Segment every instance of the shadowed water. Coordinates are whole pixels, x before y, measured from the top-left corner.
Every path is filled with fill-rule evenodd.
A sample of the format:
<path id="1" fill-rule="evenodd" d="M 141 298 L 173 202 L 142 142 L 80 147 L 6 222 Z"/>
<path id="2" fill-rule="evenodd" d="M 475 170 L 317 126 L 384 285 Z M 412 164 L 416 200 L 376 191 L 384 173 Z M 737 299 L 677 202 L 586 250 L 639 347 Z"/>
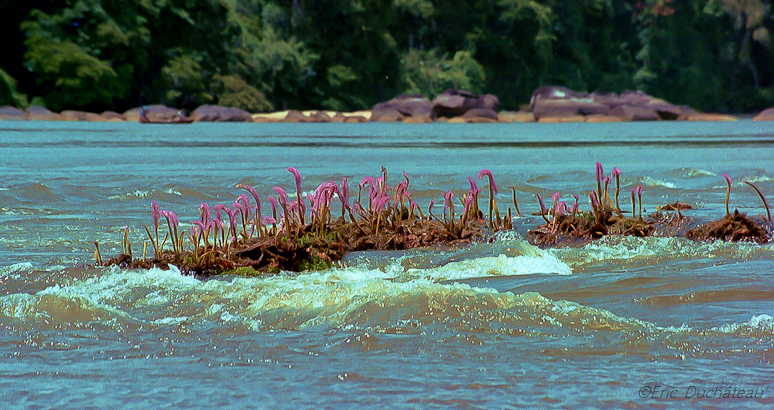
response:
<path id="1" fill-rule="evenodd" d="M 237 183 L 249 183 L 264 197 L 276 184 L 294 192 L 293 176 L 284 169 L 293 165 L 301 171 L 305 191 L 326 180 L 351 177 L 351 186 L 387 166 L 391 186 L 409 174 L 411 195 L 424 207 L 442 191 L 467 192 L 467 177 L 490 168 L 501 191 L 497 198 L 502 210 L 511 203 L 509 185 L 515 186 L 524 215 L 538 210 L 534 195 L 561 192 L 563 201 L 581 193 L 581 208 L 588 208 L 586 194 L 594 188 L 594 162 L 623 169 L 621 207 L 630 207 L 629 189 L 641 183 L 645 210 L 679 199 L 698 208 L 684 213 L 700 222 L 721 217 L 725 211 L 725 172 L 734 179 L 730 206 L 753 216 L 763 212 L 758 196 L 741 181 L 750 180 L 770 196 L 774 190 L 774 123 L 499 124 L 470 126 L 454 124 L 228 124 L 158 125 L 2 121 L 0 129 L 0 398 L 12 408 L 198 408 L 207 406 L 251 408 L 304 407 L 478 408 L 535 406 L 543 408 L 764 407 L 774 404 L 774 280 L 774 245 L 696 243 L 680 238 L 606 238 L 582 247 L 542 250 L 527 244 L 522 234 L 543 220 L 529 215 L 514 221 L 515 231 L 498 234 L 497 241 L 454 251 L 365 252 L 348 255 L 340 266 L 326 271 L 257 278 L 221 277 L 202 282 L 173 270 L 128 271 L 91 267 L 94 241 L 99 241 L 106 256 L 118 253 L 122 228 L 128 224 L 135 251 L 143 246 L 142 223 L 150 223 L 150 200 L 176 212 L 186 228 L 202 202 L 230 204 L 240 192 Z M 707 398 L 706 392 L 717 387 L 764 391 L 752 398 Z M 678 391 L 677 398 L 657 398 L 665 388 Z"/>

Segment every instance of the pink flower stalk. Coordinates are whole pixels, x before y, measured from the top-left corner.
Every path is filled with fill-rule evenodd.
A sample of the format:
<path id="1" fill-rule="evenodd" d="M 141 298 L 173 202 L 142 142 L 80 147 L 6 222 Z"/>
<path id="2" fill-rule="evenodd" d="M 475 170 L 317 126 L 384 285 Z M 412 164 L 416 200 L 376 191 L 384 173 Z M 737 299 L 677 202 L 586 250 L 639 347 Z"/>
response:
<path id="1" fill-rule="evenodd" d="M 237 236 L 237 226 L 236 215 L 240 212 L 239 208 L 228 208 L 224 209 L 227 214 L 229 218 L 229 230 L 235 241 Z M 237 205 L 239 204 L 234 204 Z"/>
<path id="2" fill-rule="evenodd" d="M 454 203 L 453 201 L 454 195 L 452 191 L 449 191 L 443 194 L 443 195 L 445 199 L 444 211 L 443 211 L 445 216 L 447 209 L 451 208 L 453 214 L 454 210 Z"/>
<path id="3" fill-rule="evenodd" d="M 202 203 L 199 207 L 201 221 L 206 224 L 207 223 L 211 220 L 211 215 L 210 206 L 206 203 Z"/>
<path id="4" fill-rule="evenodd" d="M 615 202 L 616 211 L 620 214 L 621 212 L 619 204 L 620 182 L 620 177 L 621 173 L 622 173 L 620 169 L 616 167 L 614 167 L 611 173 L 611 177 L 612 176 L 616 179 Z"/>
<path id="5" fill-rule="evenodd" d="M 301 195 L 301 178 L 300 174 L 296 168 L 292 167 L 289 167 L 285 169 L 292 173 L 294 177 L 296 188 L 297 200 L 299 204 L 301 213 L 300 211 L 299 215 L 300 219 L 302 225 L 304 225 L 304 216 L 306 209 L 303 199 Z"/>
<path id="6" fill-rule="evenodd" d="M 636 197 L 635 197 L 637 193 L 637 186 L 636 186 L 631 189 L 632 209 L 632 218 L 634 218 L 636 214 Z"/>
<path id="7" fill-rule="evenodd" d="M 487 176 L 489 179 L 489 183 L 491 191 L 496 195 L 497 193 L 498 195 L 498 190 L 496 185 L 494 181 L 492 173 L 487 169 L 483 169 L 478 173 L 477 178 L 482 181 L 483 177 L 483 176 Z"/>
<path id="8" fill-rule="evenodd" d="M 288 200 L 288 196 L 286 192 L 283 188 L 279 187 L 273 187 L 273 189 L 278 195 L 278 200 L 280 205 L 284 207 L 287 206 Z"/>
<path id="9" fill-rule="evenodd" d="M 589 196 L 593 211 L 596 215 L 599 209 L 599 205 L 597 193 L 595 191 L 591 191 L 589 195 Z"/>
<path id="10" fill-rule="evenodd" d="M 151 204 L 152 212 L 152 219 L 153 219 L 156 230 L 158 229 L 159 222 L 161 215 L 160 209 L 158 204 L 154 199 Z"/>
<path id="11" fill-rule="evenodd" d="M 602 188 L 601 184 L 603 179 L 604 179 L 604 174 L 602 165 L 600 162 L 596 162 L 596 173 L 595 177 L 597 185 L 597 196 L 598 198 L 602 198 Z"/>
<path id="12" fill-rule="evenodd" d="M 216 220 L 222 221 L 222 213 L 220 212 L 226 211 L 227 208 L 222 204 L 216 204 L 213 208 L 214 211 L 216 216 Z"/>
<path id="13" fill-rule="evenodd" d="M 434 198 L 430 200 L 428 207 L 428 214 L 431 215 L 432 215 L 432 210 L 435 204 L 435 200 Z"/>
<path id="14" fill-rule="evenodd" d="M 350 190 L 348 184 L 348 177 L 342 177 L 342 181 L 339 190 L 340 194 L 339 199 L 342 205 L 342 218 L 344 215 L 346 209 L 347 211 L 350 207 L 349 203 L 350 195 Z"/>
<path id="15" fill-rule="evenodd" d="M 178 236 L 178 226 L 179 224 L 178 219 L 175 213 L 171 211 L 162 210 L 160 214 L 166 218 L 169 229 L 170 235 L 172 239 L 173 251 L 177 256 L 182 249 L 179 249 Z"/>
<path id="16" fill-rule="evenodd" d="M 730 216 L 729 205 L 730 193 L 731 189 L 732 181 L 728 174 L 724 173 L 723 176 L 725 179 L 727 183 L 727 189 L 725 202 L 726 212 L 726 217 Z"/>
<path id="17" fill-rule="evenodd" d="M 493 220 L 492 216 L 494 207 L 494 197 L 498 192 L 495 182 L 494 182 L 492 173 L 487 169 L 483 169 L 478 173 L 477 178 L 480 180 L 482 180 L 484 176 L 487 176 L 489 181 L 490 194 L 489 197 L 489 217 L 490 227 L 493 227 Z"/>
<path id="18" fill-rule="evenodd" d="M 559 216 L 564 214 L 565 211 L 566 213 L 567 207 L 567 203 L 563 201 L 561 201 L 557 203 L 557 207 L 555 212 L 555 216 Z"/>
<path id="19" fill-rule="evenodd" d="M 640 220 L 642 220 L 642 202 L 641 197 L 643 189 L 644 188 L 640 185 L 637 186 L 638 206 L 639 213 L 638 215 Z"/>

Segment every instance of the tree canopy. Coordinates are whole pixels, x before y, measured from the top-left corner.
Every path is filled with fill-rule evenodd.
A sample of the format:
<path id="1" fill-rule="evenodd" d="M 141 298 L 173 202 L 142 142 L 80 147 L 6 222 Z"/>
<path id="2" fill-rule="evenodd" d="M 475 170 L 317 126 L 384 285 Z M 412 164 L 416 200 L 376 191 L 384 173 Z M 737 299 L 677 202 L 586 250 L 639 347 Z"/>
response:
<path id="1" fill-rule="evenodd" d="M 562 85 L 581 91 L 619 91 L 636 88 L 678 104 L 687 104 L 706 111 L 748 112 L 774 105 L 774 16 L 770 0 L 218 0 L 33 0 L 0 5 L 0 28 L 6 41 L 0 67 L 0 103 L 22 107 L 33 101 L 52 109 L 119 110 L 155 102 L 190 109 L 201 104 L 224 104 L 254 111 L 290 108 L 362 109 L 402 93 L 421 93 L 431 98 L 450 87 L 497 94 L 504 108 L 514 109 L 527 102 L 532 91 L 540 85 Z"/>

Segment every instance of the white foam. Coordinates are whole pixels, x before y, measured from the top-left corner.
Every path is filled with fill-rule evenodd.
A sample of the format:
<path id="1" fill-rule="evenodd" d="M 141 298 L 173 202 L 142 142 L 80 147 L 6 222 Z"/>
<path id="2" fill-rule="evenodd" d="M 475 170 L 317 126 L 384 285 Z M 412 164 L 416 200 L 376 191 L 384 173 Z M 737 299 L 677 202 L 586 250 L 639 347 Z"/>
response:
<path id="1" fill-rule="evenodd" d="M 774 332 L 774 317 L 767 314 L 760 314 L 762 315 L 752 316 L 749 321 L 741 323 L 726 324 L 712 329 L 724 333 L 735 333 L 741 330 L 744 331 L 749 331 L 756 330 L 761 331 Z"/>
<path id="2" fill-rule="evenodd" d="M 647 176 L 642 179 L 643 183 L 649 186 L 658 186 L 667 188 L 672 189 L 676 189 L 679 187 L 675 184 L 664 180 L 658 180 Z"/>

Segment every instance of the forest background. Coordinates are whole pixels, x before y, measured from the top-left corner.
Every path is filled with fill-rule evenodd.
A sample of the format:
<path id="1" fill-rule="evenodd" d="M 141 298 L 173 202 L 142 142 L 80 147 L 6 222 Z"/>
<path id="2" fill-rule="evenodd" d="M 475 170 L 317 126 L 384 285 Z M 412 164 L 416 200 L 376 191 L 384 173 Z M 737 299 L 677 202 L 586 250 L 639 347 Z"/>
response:
<path id="1" fill-rule="evenodd" d="M 686 104 L 705 111 L 744 113 L 774 106 L 774 16 L 770 0 L 257 0 L 24 0 L 0 2 L 0 31 L 4 40 L 0 62 L 0 105 L 42 105 L 54 110 L 119 111 L 145 104 L 159 103 L 190 109 L 202 104 L 222 104 L 256 112 L 285 109 L 327 109 L 343 111 L 365 109 L 402 93 L 419 93 L 432 98 L 448 87 L 496 94 L 505 109 L 518 109 L 539 85 L 562 85 L 580 91 L 621 91 L 635 88 L 677 104 Z"/>

